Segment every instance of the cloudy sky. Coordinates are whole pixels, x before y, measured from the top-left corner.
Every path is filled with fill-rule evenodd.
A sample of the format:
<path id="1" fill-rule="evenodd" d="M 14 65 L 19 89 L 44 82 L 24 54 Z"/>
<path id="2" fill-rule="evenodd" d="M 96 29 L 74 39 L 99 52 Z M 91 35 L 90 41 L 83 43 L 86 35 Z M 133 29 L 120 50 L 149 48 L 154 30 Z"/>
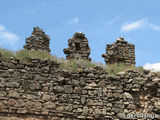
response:
<path id="1" fill-rule="evenodd" d="M 25 38 L 29 37 L 32 31 L 33 27 L 38 26 L 44 30 L 51 38 L 50 47 L 53 54 L 59 57 L 65 57 L 63 49 L 68 47 L 67 44 L 68 39 L 72 37 L 75 32 L 79 31 L 85 33 L 87 38 L 88 38 L 91 49 L 91 57 L 93 61 L 98 62 L 104 62 L 104 59 L 101 57 L 102 53 L 105 53 L 105 48 L 106 44 L 110 44 L 114 42 L 118 37 L 122 36 L 129 42 L 135 44 L 136 48 L 136 66 L 143 66 L 145 65 L 148 69 L 153 67 L 160 70 L 160 13 L 159 15 L 160 7 L 160 0 L 0 0 L 0 45 L 1 47 L 16 51 L 17 50 L 22 49 L 25 42 Z"/>

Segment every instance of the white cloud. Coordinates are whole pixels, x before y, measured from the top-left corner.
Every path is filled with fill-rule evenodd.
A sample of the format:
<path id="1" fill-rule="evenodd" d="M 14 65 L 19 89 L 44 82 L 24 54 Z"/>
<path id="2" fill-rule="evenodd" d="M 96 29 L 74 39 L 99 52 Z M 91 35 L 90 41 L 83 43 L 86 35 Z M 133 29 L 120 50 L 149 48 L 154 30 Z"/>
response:
<path id="1" fill-rule="evenodd" d="M 71 19 L 67 21 L 67 23 L 73 25 L 77 25 L 79 21 L 79 18 L 77 17 L 73 18 L 71 18 Z"/>
<path id="2" fill-rule="evenodd" d="M 160 72 L 160 63 L 156 63 L 152 64 L 148 63 L 145 65 L 144 64 L 144 69 L 153 71 L 154 72 Z"/>
<path id="3" fill-rule="evenodd" d="M 3 31 L 5 29 L 4 26 L 0 26 L 0 31 Z"/>
<path id="4" fill-rule="evenodd" d="M 107 26 L 114 24 L 117 20 L 118 21 L 120 17 L 119 16 L 107 22 L 103 23 L 106 27 Z"/>
<path id="5" fill-rule="evenodd" d="M 127 23 L 127 22 L 123 24 L 121 28 L 121 32 L 128 32 L 132 30 L 143 28 L 151 28 L 153 30 L 159 31 L 160 30 L 160 26 L 154 24 L 149 22 L 150 21 L 142 19 L 131 23 Z"/>
<path id="6" fill-rule="evenodd" d="M 158 31 L 159 29 L 160 31 L 160 26 L 154 25 L 155 24 L 150 24 L 150 27 L 153 29 Z"/>
<path id="7" fill-rule="evenodd" d="M 9 31 L 3 26 L 0 25 L 0 46 L 6 48 L 14 50 L 18 50 L 16 49 L 20 46 L 18 46 L 19 41 L 19 37 L 15 34 Z"/>
<path id="8" fill-rule="evenodd" d="M 146 24 L 144 20 L 140 20 L 130 23 L 124 23 L 121 28 L 122 33 L 123 32 L 126 32 L 136 29 L 140 28 L 144 26 L 146 25 L 144 24 Z"/>

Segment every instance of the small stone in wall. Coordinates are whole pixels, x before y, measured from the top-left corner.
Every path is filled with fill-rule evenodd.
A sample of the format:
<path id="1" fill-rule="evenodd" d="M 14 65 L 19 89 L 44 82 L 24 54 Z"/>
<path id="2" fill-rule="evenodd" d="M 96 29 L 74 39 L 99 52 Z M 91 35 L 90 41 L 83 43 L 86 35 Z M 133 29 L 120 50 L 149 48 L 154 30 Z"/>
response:
<path id="1" fill-rule="evenodd" d="M 14 99 L 9 99 L 8 104 L 8 105 L 12 106 L 16 105 L 16 100 Z"/>
<path id="2" fill-rule="evenodd" d="M 5 91 L 0 91 L 0 97 L 5 97 L 7 94 Z"/>
<path id="3" fill-rule="evenodd" d="M 30 85 L 30 89 L 33 90 L 35 90 L 36 86 L 36 84 L 35 83 L 31 83 Z"/>
<path id="4" fill-rule="evenodd" d="M 86 100 L 86 98 L 84 97 L 81 98 L 81 103 L 84 104 Z"/>
<path id="5" fill-rule="evenodd" d="M 53 89 L 54 92 L 59 93 L 63 92 L 64 88 L 63 88 L 59 86 L 54 86 Z"/>
<path id="6" fill-rule="evenodd" d="M 53 102 L 47 101 L 49 102 L 44 103 L 44 106 L 49 109 L 53 109 L 57 107 L 56 106 Z"/>
<path id="7" fill-rule="evenodd" d="M 65 107 L 65 110 L 71 112 L 73 110 L 73 106 L 71 105 L 69 105 Z"/>
<path id="8" fill-rule="evenodd" d="M 8 96 L 12 98 L 19 98 L 20 96 L 20 95 L 17 91 L 11 90 L 10 89 Z"/>
<path id="9" fill-rule="evenodd" d="M 72 93 L 73 89 L 71 85 L 65 85 L 64 88 L 65 93 L 70 93 L 68 94 Z"/>
<path id="10" fill-rule="evenodd" d="M 50 95 L 44 94 L 42 98 L 42 100 L 49 101 L 50 99 Z"/>
<path id="11" fill-rule="evenodd" d="M 7 83 L 8 84 L 5 86 L 10 87 L 14 88 L 19 87 L 19 83 L 15 82 L 11 82 Z"/>
<path id="12" fill-rule="evenodd" d="M 133 99 L 132 95 L 129 93 L 125 92 L 124 94 L 127 99 Z"/>
<path id="13" fill-rule="evenodd" d="M 102 114 L 102 111 L 101 110 L 97 108 L 97 110 L 96 108 L 94 112 L 97 116 L 98 115 Z"/>
<path id="14" fill-rule="evenodd" d="M 86 106 L 84 107 L 83 108 L 83 114 L 86 114 L 84 115 L 88 114 L 88 107 Z"/>
<path id="15" fill-rule="evenodd" d="M 40 102 L 36 102 L 34 105 L 34 107 L 37 111 L 38 110 L 42 109 L 42 104 Z"/>

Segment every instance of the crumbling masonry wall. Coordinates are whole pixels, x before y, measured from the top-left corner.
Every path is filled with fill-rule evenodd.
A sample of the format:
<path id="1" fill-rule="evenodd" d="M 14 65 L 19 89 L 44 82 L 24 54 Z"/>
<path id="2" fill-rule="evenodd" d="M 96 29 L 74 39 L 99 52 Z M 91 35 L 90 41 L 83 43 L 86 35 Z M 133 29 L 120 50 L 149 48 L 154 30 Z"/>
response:
<path id="1" fill-rule="evenodd" d="M 112 76 L 107 74 L 103 69 L 99 67 L 95 67 L 94 69 L 83 69 L 77 72 L 72 72 L 65 70 L 59 69 L 59 64 L 49 60 L 31 59 L 27 62 L 24 62 L 14 58 L 7 60 L 0 58 L 0 118 L 4 120 L 33 120 L 31 119 L 40 120 L 124 120 L 129 113 L 136 114 L 136 113 L 153 114 L 157 117 L 160 115 L 160 77 L 158 74 L 145 72 L 143 74 L 133 70 L 130 70 L 126 72 L 122 72 L 116 75 Z M 154 120 L 159 120 L 160 118 L 154 118 Z M 13 119 L 14 116 L 18 119 Z"/>
<path id="2" fill-rule="evenodd" d="M 91 61 L 91 58 L 89 58 L 90 53 L 90 49 L 89 47 L 87 38 L 84 36 L 86 35 L 80 32 L 76 32 L 72 38 L 68 40 L 68 44 L 69 48 L 64 49 L 64 53 L 66 54 L 66 58 L 70 60 L 71 59 L 83 59 Z"/>
<path id="3" fill-rule="evenodd" d="M 30 37 L 26 38 L 26 45 L 24 45 L 24 49 L 29 50 L 38 50 L 50 52 L 49 46 L 50 40 L 49 36 L 44 33 L 43 30 L 38 27 L 35 27 L 33 30 L 32 35 Z"/>
<path id="4" fill-rule="evenodd" d="M 105 60 L 106 64 L 122 63 L 126 64 L 127 65 L 135 65 L 135 46 L 133 44 L 129 44 L 128 42 L 124 40 L 125 39 L 121 37 L 119 38 L 118 38 L 116 42 L 113 44 L 107 44 L 106 50 L 106 54 L 102 54 L 102 56 Z"/>

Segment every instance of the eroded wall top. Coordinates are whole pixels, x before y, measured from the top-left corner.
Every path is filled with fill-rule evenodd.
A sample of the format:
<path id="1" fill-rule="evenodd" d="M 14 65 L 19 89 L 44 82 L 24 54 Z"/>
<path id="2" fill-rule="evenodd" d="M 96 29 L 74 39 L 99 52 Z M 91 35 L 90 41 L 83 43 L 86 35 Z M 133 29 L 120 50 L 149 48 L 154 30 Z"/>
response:
<path id="1" fill-rule="evenodd" d="M 42 32 L 44 31 L 38 27 L 35 27 L 33 30 L 33 31 L 30 37 L 26 38 L 26 45 L 24 45 L 24 49 L 31 50 L 40 50 L 50 52 L 49 46 L 50 40 L 49 36 L 44 33 L 46 32 Z"/>
<path id="2" fill-rule="evenodd" d="M 76 32 L 72 38 L 68 40 L 68 44 L 69 48 L 65 48 L 64 51 L 65 55 L 66 53 L 66 58 L 70 60 L 71 59 L 75 59 L 73 58 L 79 59 L 83 59 L 91 61 L 91 58 L 89 57 L 90 53 L 90 47 L 89 47 L 87 38 L 84 36 L 86 35 L 80 32 Z"/>
<path id="3" fill-rule="evenodd" d="M 135 47 L 134 45 L 129 43 L 126 41 L 125 41 L 123 37 L 119 37 L 121 38 L 118 38 L 116 42 L 112 44 L 107 44 L 106 50 L 106 54 L 102 54 L 102 56 L 105 60 L 106 64 L 121 63 L 125 63 L 127 65 L 135 65 Z"/>

